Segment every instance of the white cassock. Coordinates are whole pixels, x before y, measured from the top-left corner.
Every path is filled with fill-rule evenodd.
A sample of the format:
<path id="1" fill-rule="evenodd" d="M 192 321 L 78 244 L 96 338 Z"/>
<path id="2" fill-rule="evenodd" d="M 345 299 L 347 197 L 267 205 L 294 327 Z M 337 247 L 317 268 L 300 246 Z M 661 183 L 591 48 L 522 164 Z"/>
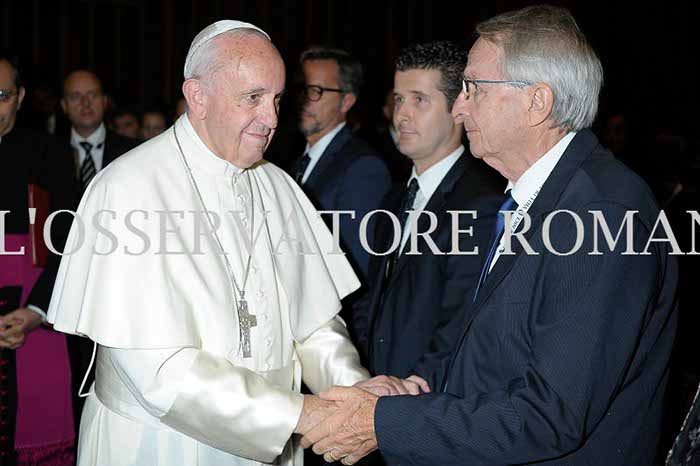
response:
<path id="1" fill-rule="evenodd" d="M 57 279 L 48 315 L 57 330 L 86 336 L 97 342 L 96 379 L 85 406 L 80 427 L 78 462 L 79 466 L 209 466 L 273 464 L 301 465 L 304 455 L 290 440 L 303 406 L 303 396 L 299 393 L 302 380 L 315 392 L 334 385 L 350 385 L 368 377 L 339 317 L 340 299 L 360 286 L 343 254 L 333 254 L 333 238 L 316 211 L 292 179 L 274 165 L 263 161 L 244 171 L 210 152 L 184 115 L 174 127 L 208 210 L 218 213 L 222 225 L 217 230 L 239 286 L 243 281 L 248 255 L 245 239 L 253 223 L 257 234 L 246 292 L 250 312 L 256 316 L 257 325 L 250 330 L 252 357 L 243 358 L 238 320 L 229 275 L 198 198 L 181 160 L 172 128 L 115 161 L 95 177 L 77 211 L 84 225 L 83 233 L 74 221 Z M 255 214 L 250 209 L 253 194 Z M 102 230 L 93 226 L 94 217 Z"/>

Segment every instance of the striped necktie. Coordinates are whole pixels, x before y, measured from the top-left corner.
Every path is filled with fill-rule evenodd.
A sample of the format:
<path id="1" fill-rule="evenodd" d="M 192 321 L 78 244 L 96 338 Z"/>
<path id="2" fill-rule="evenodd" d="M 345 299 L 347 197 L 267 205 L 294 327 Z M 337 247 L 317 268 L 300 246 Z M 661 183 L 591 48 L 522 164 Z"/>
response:
<path id="1" fill-rule="evenodd" d="M 91 152 L 94 146 L 90 142 L 82 141 L 78 144 L 85 150 L 85 158 L 80 168 L 79 179 L 82 191 L 84 192 L 92 179 L 96 175 L 97 171 Z M 101 147 L 101 144 L 97 146 L 97 148 Z"/>

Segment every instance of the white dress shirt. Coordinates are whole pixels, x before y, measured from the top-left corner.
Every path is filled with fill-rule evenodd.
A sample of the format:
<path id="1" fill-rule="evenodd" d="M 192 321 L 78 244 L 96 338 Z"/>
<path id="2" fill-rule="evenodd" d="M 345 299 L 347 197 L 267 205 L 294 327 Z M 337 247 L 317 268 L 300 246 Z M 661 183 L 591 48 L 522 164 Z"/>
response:
<path id="1" fill-rule="evenodd" d="M 71 139 L 70 144 L 75 150 L 77 175 L 79 176 L 82 165 L 86 157 L 86 150 L 79 144 L 85 141 L 92 144 L 91 154 L 95 165 L 96 171 L 98 172 L 102 169 L 103 165 L 104 144 L 106 136 L 106 129 L 103 122 L 91 135 L 86 138 L 84 138 L 77 133 L 74 128 L 71 128 Z"/>
<path id="2" fill-rule="evenodd" d="M 331 131 L 320 139 L 312 146 L 306 145 L 305 152 L 310 158 L 310 161 L 302 178 L 301 184 L 304 184 L 307 180 L 315 166 L 318 162 L 323 154 L 334 138 L 346 125 L 346 122 L 342 122 Z"/>
<path id="3" fill-rule="evenodd" d="M 512 190 L 511 193 L 518 205 L 518 209 L 511 219 L 512 220 L 511 231 L 515 232 L 523 216 L 527 212 L 539 193 L 542 187 L 559 161 L 561 157 L 576 134 L 576 132 L 570 132 L 565 136 L 536 162 L 526 170 L 520 178 L 514 183 L 510 180 L 505 191 Z M 503 236 L 502 236 L 489 269 L 491 271 L 498 259 L 505 249 Z"/>
<path id="4" fill-rule="evenodd" d="M 411 176 L 406 186 L 410 185 L 411 180 L 416 179 L 419 187 L 410 210 L 412 210 L 407 220 L 407 227 L 403 229 L 400 250 L 402 252 L 408 240 L 410 231 L 411 219 L 414 216 L 419 216 L 426 206 L 439 185 L 450 170 L 464 152 L 464 146 L 460 145 L 459 148 L 418 176 L 414 165 Z"/>

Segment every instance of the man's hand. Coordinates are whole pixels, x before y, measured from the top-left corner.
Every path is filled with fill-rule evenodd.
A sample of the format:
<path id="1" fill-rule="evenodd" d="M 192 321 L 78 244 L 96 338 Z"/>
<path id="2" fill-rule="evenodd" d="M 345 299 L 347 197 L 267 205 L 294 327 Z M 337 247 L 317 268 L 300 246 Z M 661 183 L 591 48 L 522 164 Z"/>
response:
<path id="1" fill-rule="evenodd" d="M 417 395 L 423 393 L 430 393 L 430 388 L 427 382 L 423 379 L 415 375 L 410 376 L 406 379 L 401 379 L 391 376 L 380 375 L 370 379 L 356 383 L 354 386 L 379 396 L 410 395 Z"/>
<path id="2" fill-rule="evenodd" d="M 341 403 L 338 409 L 324 421 L 312 429 L 302 438 L 301 447 L 307 448 L 313 445 L 313 450 L 316 454 L 323 455 L 327 463 L 339 460 L 345 465 L 351 465 L 378 448 L 374 428 L 374 413 L 378 396 L 356 387 L 335 387 L 320 393 L 322 399 Z"/>
<path id="3" fill-rule="evenodd" d="M 332 401 L 325 401 L 314 395 L 304 395 L 304 402 L 302 412 L 297 425 L 293 433 L 304 435 L 311 429 L 318 425 L 322 421 L 332 414 L 336 409 L 339 404 Z"/>
<path id="4" fill-rule="evenodd" d="M 27 308 L 19 308 L 1 317 L 0 318 L 0 348 L 16 349 L 22 346 L 25 341 L 26 335 L 38 327 L 42 321 L 41 316 L 37 313 Z"/>

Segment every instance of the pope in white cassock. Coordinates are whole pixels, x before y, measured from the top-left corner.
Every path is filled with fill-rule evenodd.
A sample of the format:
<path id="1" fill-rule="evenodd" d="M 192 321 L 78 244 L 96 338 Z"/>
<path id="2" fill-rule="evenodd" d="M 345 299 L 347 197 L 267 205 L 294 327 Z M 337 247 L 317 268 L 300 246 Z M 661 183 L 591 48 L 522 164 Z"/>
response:
<path id="1" fill-rule="evenodd" d="M 299 392 L 302 380 L 315 392 L 336 385 L 352 385 L 368 377 L 339 317 L 340 300 L 360 285 L 343 255 L 334 253 L 333 238 L 304 194 L 286 174 L 261 158 L 276 129 L 285 76 L 283 60 L 265 33 L 251 24 L 221 20 L 203 30 L 194 40 L 186 58 L 183 90 L 189 110 L 169 130 L 118 159 L 95 177 L 83 198 L 68 241 L 49 310 L 49 319 L 57 330 L 87 336 L 97 344 L 96 379 L 88 397 L 81 422 L 78 465 L 123 466 L 209 466 L 302 463 L 302 454 L 290 440 L 293 433 L 302 433 L 328 414 L 329 403 Z"/>

